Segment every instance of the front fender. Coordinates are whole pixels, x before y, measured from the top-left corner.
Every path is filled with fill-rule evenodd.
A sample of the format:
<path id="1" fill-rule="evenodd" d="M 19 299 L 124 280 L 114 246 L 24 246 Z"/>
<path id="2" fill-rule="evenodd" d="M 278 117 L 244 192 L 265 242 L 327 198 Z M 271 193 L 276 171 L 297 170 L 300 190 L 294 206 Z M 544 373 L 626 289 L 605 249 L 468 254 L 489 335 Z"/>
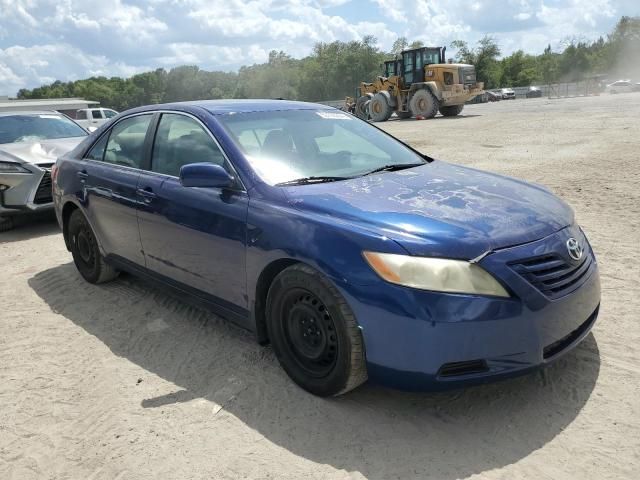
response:
<path id="1" fill-rule="evenodd" d="M 250 306 L 256 299 L 257 282 L 264 269 L 277 260 L 290 260 L 304 263 L 314 268 L 326 276 L 337 285 L 351 284 L 364 286 L 380 282 L 379 278 L 366 262 L 361 253 L 365 250 L 383 251 L 390 253 L 407 254 L 407 251 L 392 239 L 341 220 L 322 215 L 300 211 L 290 206 L 281 204 L 256 202 L 252 200 L 249 207 L 247 241 L 247 288 Z"/>

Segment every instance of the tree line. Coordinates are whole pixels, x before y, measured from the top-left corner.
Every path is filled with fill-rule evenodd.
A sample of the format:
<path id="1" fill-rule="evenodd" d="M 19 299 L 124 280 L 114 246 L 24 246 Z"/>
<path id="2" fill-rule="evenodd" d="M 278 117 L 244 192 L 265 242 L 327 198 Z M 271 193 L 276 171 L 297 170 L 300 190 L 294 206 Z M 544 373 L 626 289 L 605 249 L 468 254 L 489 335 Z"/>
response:
<path id="1" fill-rule="evenodd" d="M 99 101 L 102 106 L 123 110 L 140 105 L 189 100 L 231 98 L 281 98 L 314 101 L 333 100 L 355 95 L 359 81 L 370 81 L 382 73 L 381 64 L 388 59 L 392 59 L 403 49 L 424 46 L 420 40 L 410 43 L 403 37 L 397 39 L 389 53 L 378 49 L 375 37 L 367 36 L 358 41 L 317 43 L 308 57 L 296 59 L 282 51 L 271 51 L 267 63 L 241 67 L 238 72 L 207 71 L 195 66 L 184 65 L 167 70 L 161 68 L 126 78 L 114 77 L 95 77 L 69 82 L 58 81 L 32 89 L 21 89 L 17 94 L 19 99 L 34 99 L 68 97 L 79 97 Z M 590 42 L 578 39 L 568 39 L 560 52 L 554 52 L 548 45 L 540 55 L 531 55 L 520 50 L 500 59 L 500 47 L 493 37 L 485 36 L 473 46 L 459 39 L 451 44 L 458 51 L 453 61 L 475 65 L 478 79 L 485 82 L 485 88 L 525 86 L 544 83 L 580 81 L 591 75 L 602 74 L 611 77 L 640 75 L 640 17 L 622 17 L 611 34 Z"/>

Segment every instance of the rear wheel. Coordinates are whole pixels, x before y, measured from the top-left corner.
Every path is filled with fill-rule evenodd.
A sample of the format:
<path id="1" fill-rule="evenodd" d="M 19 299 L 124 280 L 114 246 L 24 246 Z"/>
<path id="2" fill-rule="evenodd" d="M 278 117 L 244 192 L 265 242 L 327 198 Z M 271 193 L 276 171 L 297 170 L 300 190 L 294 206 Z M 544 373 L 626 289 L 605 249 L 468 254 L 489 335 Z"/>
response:
<path id="1" fill-rule="evenodd" d="M 427 119 L 435 117 L 438 111 L 439 103 L 436 97 L 428 89 L 421 89 L 414 93 L 410 101 L 410 108 L 413 114 L 417 116 L 421 116 Z"/>
<path id="2" fill-rule="evenodd" d="M 464 107 L 464 105 L 455 105 L 451 106 L 442 106 L 439 110 L 442 115 L 446 117 L 455 116 L 456 116 L 461 113 Z"/>
<path id="3" fill-rule="evenodd" d="M 14 222 L 12 218 L 10 217 L 0 217 L 0 232 L 5 232 L 10 230 L 14 228 Z"/>
<path id="4" fill-rule="evenodd" d="M 94 284 L 106 282 L 112 280 L 118 276 L 119 272 L 109 265 L 105 263 L 104 258 L 101 254 L 96 238 L 87 220 L 80 210 L 75 210 L 71 215 L 68 226 L 68 232 L 72 255 L 75 264 L 82 277 L 87 281 Z"/>
<path id="5" fill-rule="evenodd" d="M 387 121 L 390 117 L 393 111 L 387 100 L 387 98 L 383 93 L 378 93 L 374 95 L 369 104 L 369 114 L 371 118 L 374 122 L 380 122 Z"/>
<path id="6" fill-rule="evenodd" d="M 294 382 L 307 391 L 320 396 L 339 395 L 357 387 L 367 379 L 363 341 L 354 316 L 346 302 L 331 282 L 319 273 L 306 265 L 296 264 L 282 271 L 274 280 L 269 291 L 267 301 L 267 327 L 270 340 L 281 365 Z"/>
<path id="7" fill-rule="evenodd" d="M 356 100 L 355 115 L 364 120 L 368 120 L 369 116 L 369 112 L 368 109 L 370 100 L 373 95 L 369 94 L 361 96 Z"/>

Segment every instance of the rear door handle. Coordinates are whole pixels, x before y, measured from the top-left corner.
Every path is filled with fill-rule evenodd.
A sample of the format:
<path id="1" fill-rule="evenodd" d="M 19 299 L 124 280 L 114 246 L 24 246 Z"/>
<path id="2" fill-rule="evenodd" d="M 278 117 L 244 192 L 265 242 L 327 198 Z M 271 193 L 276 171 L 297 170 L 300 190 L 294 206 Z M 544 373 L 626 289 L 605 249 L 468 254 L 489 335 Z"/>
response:
<path id="1" fill-rule="evenodd" d="M 137 194 L 143 197 L 144 201 L 148 203 L 154 198 L 156 197 L 156 194 L 148 187 L 144 188 L 141 188 L 137 189 Z"/>

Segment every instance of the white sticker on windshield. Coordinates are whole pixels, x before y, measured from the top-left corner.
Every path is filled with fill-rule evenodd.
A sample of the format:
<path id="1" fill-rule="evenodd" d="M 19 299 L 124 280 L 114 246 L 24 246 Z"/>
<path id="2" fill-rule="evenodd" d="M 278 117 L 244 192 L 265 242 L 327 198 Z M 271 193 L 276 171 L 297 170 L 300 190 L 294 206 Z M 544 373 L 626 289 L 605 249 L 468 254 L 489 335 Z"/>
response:
<path id="1" fill-rule="evenodd" d="M 326 119 L 343 120 L 351 120 L 350 116 L 346 114 L 341 112 L 327 111 L 316 111 L 315 113 L 319 116 Z"/>
<path id="2" fill-rule="evenodd" d="M 57 119 L 60 117 L 57 115 L 46 114 L 42 114 L 37 116 L 40 118 L 47 119 Z"/>

